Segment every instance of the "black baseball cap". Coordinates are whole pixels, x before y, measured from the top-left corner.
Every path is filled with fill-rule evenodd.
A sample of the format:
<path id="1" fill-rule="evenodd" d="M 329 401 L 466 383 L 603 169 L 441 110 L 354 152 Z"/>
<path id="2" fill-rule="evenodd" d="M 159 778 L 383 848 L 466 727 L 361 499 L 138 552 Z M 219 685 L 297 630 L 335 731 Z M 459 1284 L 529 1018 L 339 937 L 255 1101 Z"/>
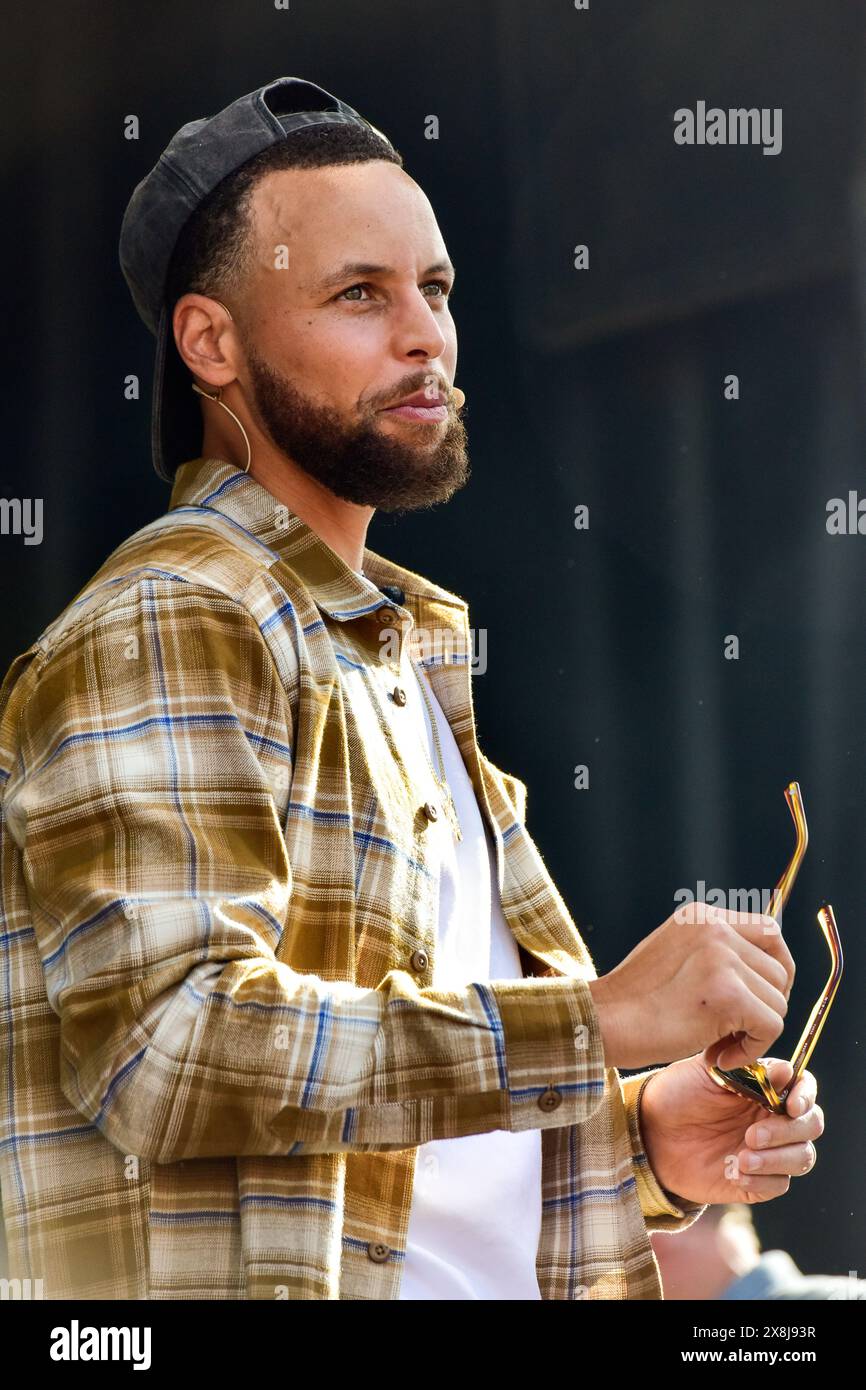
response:
<path id="1" fill-rule="evenodd" d="M 136 186 L 123 215 L 119 244 L 119 263 L 140 317 L 156 338 L 151 421 L 152 464 L 160 477 L 172 483 L 177 466 L 198 454 L 201 442 L 201 417 L 199 399 L 192 391 L 189 371 L 177 351 L 171 325 L 172 307 L 166 303 L 166 279 L 173 251 L 184 225 L 201 202 L 229 175 L 262 151 L 307 126 L 327 124 L 360 124 L 372 130 L 390 147 L 388 138 L 353 108 L 314 83 L 295 77 L 280 77 L 237 99 L 216 115 L 191 121 L 176 132 L 149 174 Z"/>

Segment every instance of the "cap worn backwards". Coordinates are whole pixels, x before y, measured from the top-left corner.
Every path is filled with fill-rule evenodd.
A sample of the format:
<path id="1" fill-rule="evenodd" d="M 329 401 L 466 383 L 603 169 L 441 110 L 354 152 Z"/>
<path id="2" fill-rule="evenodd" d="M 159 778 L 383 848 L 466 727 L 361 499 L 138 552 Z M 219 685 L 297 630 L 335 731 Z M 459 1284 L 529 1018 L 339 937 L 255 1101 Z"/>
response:
<path id="1" fill-rule="evenodd" d="M 189 217 L 220 182 L 255 156 L 303 127 L 326 124 L 362 124 L 390 144 L 386 136 L 353 108 L 314 83 L 295 77 L 280 77 L 237 99 L 216 115 L 191 121 L 176 132 L 152 169 L 135 188 L 123 216 L 119 244 L 120 265 L 139 316 L 156 338 L 151 420 L 151 442 L 154 468 L 159 476 L 170 483 L 179 464 L 195 455 L 200 445 L 201 419 L 198 403 L 190 388 L 189 374 L 176 349 L 172 328 L 172 308 L 165 300 L 168 269 L 177 240 Z"/>

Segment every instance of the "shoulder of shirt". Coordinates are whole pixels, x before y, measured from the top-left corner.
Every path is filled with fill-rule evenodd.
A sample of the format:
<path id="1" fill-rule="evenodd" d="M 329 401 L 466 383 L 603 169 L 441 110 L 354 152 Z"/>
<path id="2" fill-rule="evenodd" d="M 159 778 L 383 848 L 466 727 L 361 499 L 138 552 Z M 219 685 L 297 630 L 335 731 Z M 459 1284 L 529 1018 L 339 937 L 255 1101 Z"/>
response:
<path id="1" fill-rule="evenodd" d="M 229 537 L 189 519 L 182 525 L 164 525 L 170 512 L 124 539 L 65 607 L 43 630 L 28 650 L 40 667 L 65 642 L 82 633 L 127 601 L 135 591 L 146 590 L 151 598 L 166 594 L 174 585 L 186 595 L 212 599 L 215 604 L 230 601 L 256 621 L 251 609 L 251 592 L 257 580 L 271 568 L 277 556 L 252 536 Z M 190 540 L 190 529 L 198 533 L 194 544 Z M 289 582 L 294 578 L 286 572 Z"/>
<path id="2" fill-rule="evenodd" d="M 170 510 L 122 540 L 89 579 L 27 649 L 18 656 L 7 674 L 9 689 L 27 669 L 30 680 L 38 680 L 47 661 L 70 642 L 88 634 L 100 620 L 107 619 L 137 592 L 146 591 L 151 605 L 163 599 L 170 609 L 176 593 L 211 600 L 215 605 L 231 603 L 261 630 L 263 644 L 269 645 L 261 617 L 278 607 L 283 594 L 311 616 L 316 607 L 303 581 L 268 543 L 215 510 L 209 514 L 180 515 Z M 466 610 L 464 598 L 367 548 L 364 567 L 374 584 L 397 583 L 423 602 L 443 602 Z M 268 582 L 273 568 L 279 567 L 278 579 Z"/>

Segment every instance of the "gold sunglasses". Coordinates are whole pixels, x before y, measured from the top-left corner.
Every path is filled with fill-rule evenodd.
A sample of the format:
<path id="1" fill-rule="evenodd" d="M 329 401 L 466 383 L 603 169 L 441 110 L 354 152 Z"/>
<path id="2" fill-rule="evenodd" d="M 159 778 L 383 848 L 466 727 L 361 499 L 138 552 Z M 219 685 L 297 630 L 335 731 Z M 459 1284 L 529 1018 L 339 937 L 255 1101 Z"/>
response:
<path id="1" fill-rule="evenodd" d="M 832 962 L 831 971 L 823 991 L 812 1011 L 791 1062 L 793 1075 L 781 1093 L 777 1093 L 763 1064 L 758 1062 L 727 1070 L 714 1065 L 708 1070 L 718 1085 L 760 1104 L 773 1113 L 784 1114 L 787 1097 L 799 1079 L 813 1052 L 839 985 L 843 966 L 843 956 L 836 922 L 831 904 L 821 905 L 817 919 L 830 951 Z M 775 888 L 769 914 L 778 920 L 786 905 L 808 843 L 808 831 L 799 784 L 791 781 L 784 794 L 796 827 L 796 846 L 790 862 Z"/>

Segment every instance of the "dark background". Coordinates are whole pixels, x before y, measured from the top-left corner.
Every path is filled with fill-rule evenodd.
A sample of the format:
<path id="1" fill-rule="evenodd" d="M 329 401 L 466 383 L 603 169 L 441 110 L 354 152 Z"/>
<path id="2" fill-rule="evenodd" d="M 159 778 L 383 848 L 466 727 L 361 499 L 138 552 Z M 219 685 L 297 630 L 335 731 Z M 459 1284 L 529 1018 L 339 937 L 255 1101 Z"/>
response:
<path id="1" fill-rule="evenodd" d="M 827 1124 L 814 1173 L 753 1213 L 764 1246 L 785 1246 L 806 1272 L 864 1273 L 862 1021 L 866 922 L 864 589 L 866 536 L 826 534 L 826 502 L 865 487 L 864 308 L 866 304 L 863 5 L 852 0 L 728 1 L 638 0 L 576 12 L 566 0 L 292 2 L 286 12 L 263 0 L 97 5 L 70 0 L 17 11 L 6 19 L 2 154 L 6 365 L 0 495 L 44 498 L 44 543 L 0 535 L 0 655 L 3 670 L 62 609 L 119 541 L 167 507 L 169 490 L 149 464 L 149 392 L 154 344 L 136 315 L 116 259 L 125 201 L 177 128 L 279 75 L 305 76 L 346 99 L 389 135 L 431 200 L 459 275 L 455 305 L 474 477 L 444 509 L 373 520 L 370 546 L 467 597 L 473 627 L 487 630 L 488 669 L 474 682 L 480 741 L 489 757 L 528 782 L 528 824 L 603 974 L 674 911 L 677 888 L 772 888 L 794 846 L 783 787 L 800 781 L 812 839 L 783 925 L 798 966 L 787 1026 L 773 1053 L 790 1056 L 830 963 L 814 914 L 830 899 L 845 947 L 845 977 L 813 1062 Z M 673 112 L 703 99 L 709 106 L 783 108 L 782 153 L 764 156 L 760 146 L 680 147 L 673 142 Z M 126 374 L 141 375 L 142 401 L 123 400 Z M 573 246 L 590 245 L 590 271 L 572 269 Z M 573 529 L 576 504 L 590 505 L 589 531 Z M 723 378 L 739 375 L 740 400 L 723 399 Z M 140 140 L 124 140 L 124 117 L 140 117 Z M 589 790 L 572 787 L 577 763 L 589 765 Z M 740 660 L 724 659 L 726 635 L 740 637 Z M 426 117 L 439 116 L 439 140 L 424 139 Z"/>

